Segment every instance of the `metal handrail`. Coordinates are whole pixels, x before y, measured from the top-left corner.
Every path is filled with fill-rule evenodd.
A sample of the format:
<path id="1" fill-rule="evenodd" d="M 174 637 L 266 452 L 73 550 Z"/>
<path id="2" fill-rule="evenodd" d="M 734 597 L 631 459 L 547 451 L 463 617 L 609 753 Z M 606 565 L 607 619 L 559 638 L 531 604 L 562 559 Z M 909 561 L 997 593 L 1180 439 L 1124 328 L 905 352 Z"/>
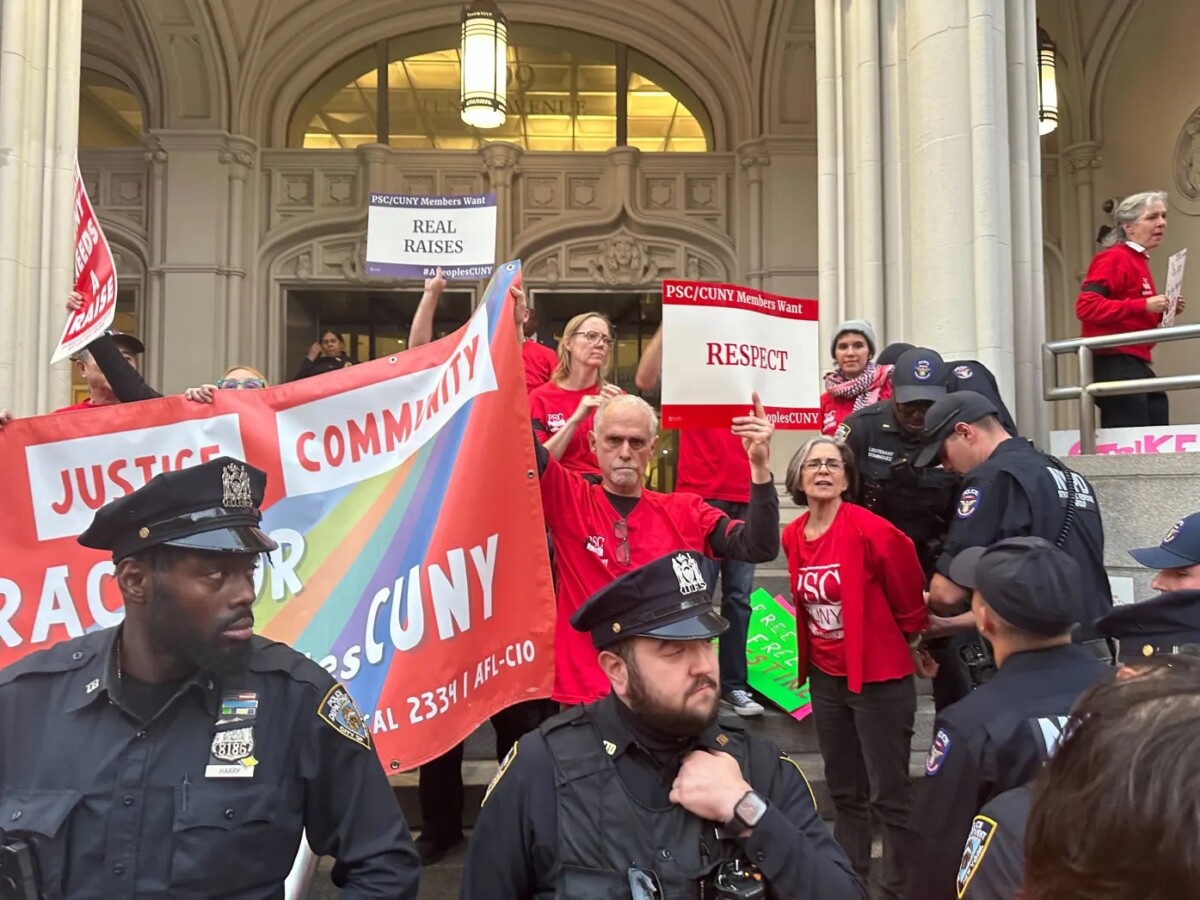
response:
<path id="1" fill-rule="evenodd" d="M 1080 453 L 1093 455 L 1096 450 L 1096 415 L 1095 398 L 1133 394 L 1151 391 L 1169 391 L 1200 388 L 1200 374 L 1101 382 L 1094 382 L 1094 350 L 1147 343 L 1161 343 L 1200 338 L 1200 323 L 1157 328 L 1119 334 L 1048 342 L 1042 346 L 1043 396 L 1048 401 L 1079 399 Z M 1079 365 L 1079 385 L 1058 385 L 1057 356 L 1076 353 Z"/>

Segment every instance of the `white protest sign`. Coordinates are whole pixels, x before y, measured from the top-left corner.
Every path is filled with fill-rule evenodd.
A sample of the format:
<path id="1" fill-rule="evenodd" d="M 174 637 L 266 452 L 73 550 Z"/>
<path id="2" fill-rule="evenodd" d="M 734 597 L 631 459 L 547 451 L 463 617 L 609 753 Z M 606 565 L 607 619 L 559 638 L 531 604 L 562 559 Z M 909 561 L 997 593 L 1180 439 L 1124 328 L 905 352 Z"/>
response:
<path id="1" fill-rule="evenodd" d="M 447 279 L 475 279 L 491 277 L 495 260 L 497 213 L 495 194 L 424 196 L 372 194 L 369 205 L 366 256 L 366 271 L 370 275 L 400 278 L 429 278 L 439 266 Z"/>
<path id="2" fill-rule="evenodd" d="M 1168 261 L 1168 270 L 1164 295 L 1167 301 L 1167 306 L 1162 318 L 1161 327 L 1171 327 L 1174 323 L 1182 293 L 1182 284 L 1186 261 L 1187 250 L 1185 248 L 1172 255 Z"/>
<path id="3" fill-rule="evenodd" d="M 1129 605 L 1135 603 L 1135 587 L 1133 578 L 1125 576 L 1109 576 L 1109 582 L 1114 606 Z"/>
<path id="4" fill-rule="evenodd" d="M 1100 429 L 1096 431 L 1096 454 L 1101 455 L 1126 454 L 1151 454 L 1200 452 L 1200 425 L 1173 425 Z M 1078 430 L 1051 431 L 1050 438 L 1050 453 L 1055 456 L 1080 456 L 1080 434 Z"/>
<path id="5" fill-rule="evenodd" d="M 728 428 L 733 417 L 749 413 L 752 393 L 758 392 L 768 419 L 779 429 L 818 429 L 820 399 L 818 305 L 816 300 L 786 298 L 739 286 L 704 282 L 664 281 L 662 295 L 663 341 L 662 422 L 665 428 Z"/>
<path id="6" fill-rule="evenodd" d="M 118 285 L 115 264 L 107 241 L 91 204 L 76 160 L 74 172 L 74 217 L 75 223 L 74 290 L 84 296 L 84 305 L 69 316 L 51 360 L 54 363 L 72 356 L 105 332 L 111 325 L 115 316 Z"/>

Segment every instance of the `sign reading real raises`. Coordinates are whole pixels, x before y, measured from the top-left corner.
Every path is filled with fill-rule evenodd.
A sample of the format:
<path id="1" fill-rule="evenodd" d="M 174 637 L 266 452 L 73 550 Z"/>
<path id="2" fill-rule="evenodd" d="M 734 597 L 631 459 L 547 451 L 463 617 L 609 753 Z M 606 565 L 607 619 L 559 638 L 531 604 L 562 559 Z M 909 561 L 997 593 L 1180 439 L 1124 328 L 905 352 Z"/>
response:
<path id="1" fill-rule="evenodd" d="M 366 262 L 366 270 L 369 275 L 402 278 L 429 278 L 440 267 L 447 278 L 483 278 L 491 275 L 494 261 L 496 229 L 496 195 L 465 195 L 423 196 L 372 194 L 369 207 Z"/>

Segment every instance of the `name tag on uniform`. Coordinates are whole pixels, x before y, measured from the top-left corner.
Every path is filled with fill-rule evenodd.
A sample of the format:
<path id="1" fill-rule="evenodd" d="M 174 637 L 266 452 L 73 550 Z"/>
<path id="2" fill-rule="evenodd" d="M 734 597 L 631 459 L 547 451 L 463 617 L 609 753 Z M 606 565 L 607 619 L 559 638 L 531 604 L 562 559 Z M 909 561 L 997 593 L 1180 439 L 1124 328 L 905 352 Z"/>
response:
<path id="1" fill-rule="evenodd" d="M 206 778 L 253 778 L 258 762 L 254 755 L 255 743 L 254 730 L 257 712 L 258 701 L 256 692 L 235 691 L 223 693 L 210 749 L 210 755 L 205 771 Z"/>

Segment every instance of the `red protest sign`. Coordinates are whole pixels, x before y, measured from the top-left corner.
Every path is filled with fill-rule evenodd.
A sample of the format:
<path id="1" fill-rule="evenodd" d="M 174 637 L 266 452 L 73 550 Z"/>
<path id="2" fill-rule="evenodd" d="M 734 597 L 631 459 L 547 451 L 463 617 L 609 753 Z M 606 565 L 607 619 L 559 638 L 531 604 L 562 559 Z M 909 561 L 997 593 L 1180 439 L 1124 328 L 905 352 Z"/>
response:
<path id="1" fill-rule="evenodd" d="M 421 764 L 455 746 L 492 714 L 519 701 L 548 696 L 552 687 L 555 609 L 520 353 L 509 290 L 519 276 L 519 265 L 509 262 L 498 270 L 473 318 L 454 335 L 405 353 L 260 391 L 219 390 L 211 406 L 175 397 L 14 421 L 0 432 L 0 469 L 7 473 L 6 511 L 0 518 L 0 668 L 59 641 L 122 622 L 124 613 L 110 555 L 80 546 L 75 539 L 101 506 L 140 487 L 157 474 L 229 454 L 268 472 L 262 527 L 280 546 L 256 573 L 255 630 L 304 652 L 343 683 L 365 715 L 380 760 L 390 775 Z"/>
<path id="2" fill-rule="evenodd" d="M 84 305 L 69 317 L 51 361 L 56 362 L 69 357 L 85 347 L 108 328 L 114 320 L 118 284 L 114 261 L 107 241 L 91 204 L 76 160 L 75 169 L 74 213 L 75 225 L 74 290 L 85 297 Z"/>

